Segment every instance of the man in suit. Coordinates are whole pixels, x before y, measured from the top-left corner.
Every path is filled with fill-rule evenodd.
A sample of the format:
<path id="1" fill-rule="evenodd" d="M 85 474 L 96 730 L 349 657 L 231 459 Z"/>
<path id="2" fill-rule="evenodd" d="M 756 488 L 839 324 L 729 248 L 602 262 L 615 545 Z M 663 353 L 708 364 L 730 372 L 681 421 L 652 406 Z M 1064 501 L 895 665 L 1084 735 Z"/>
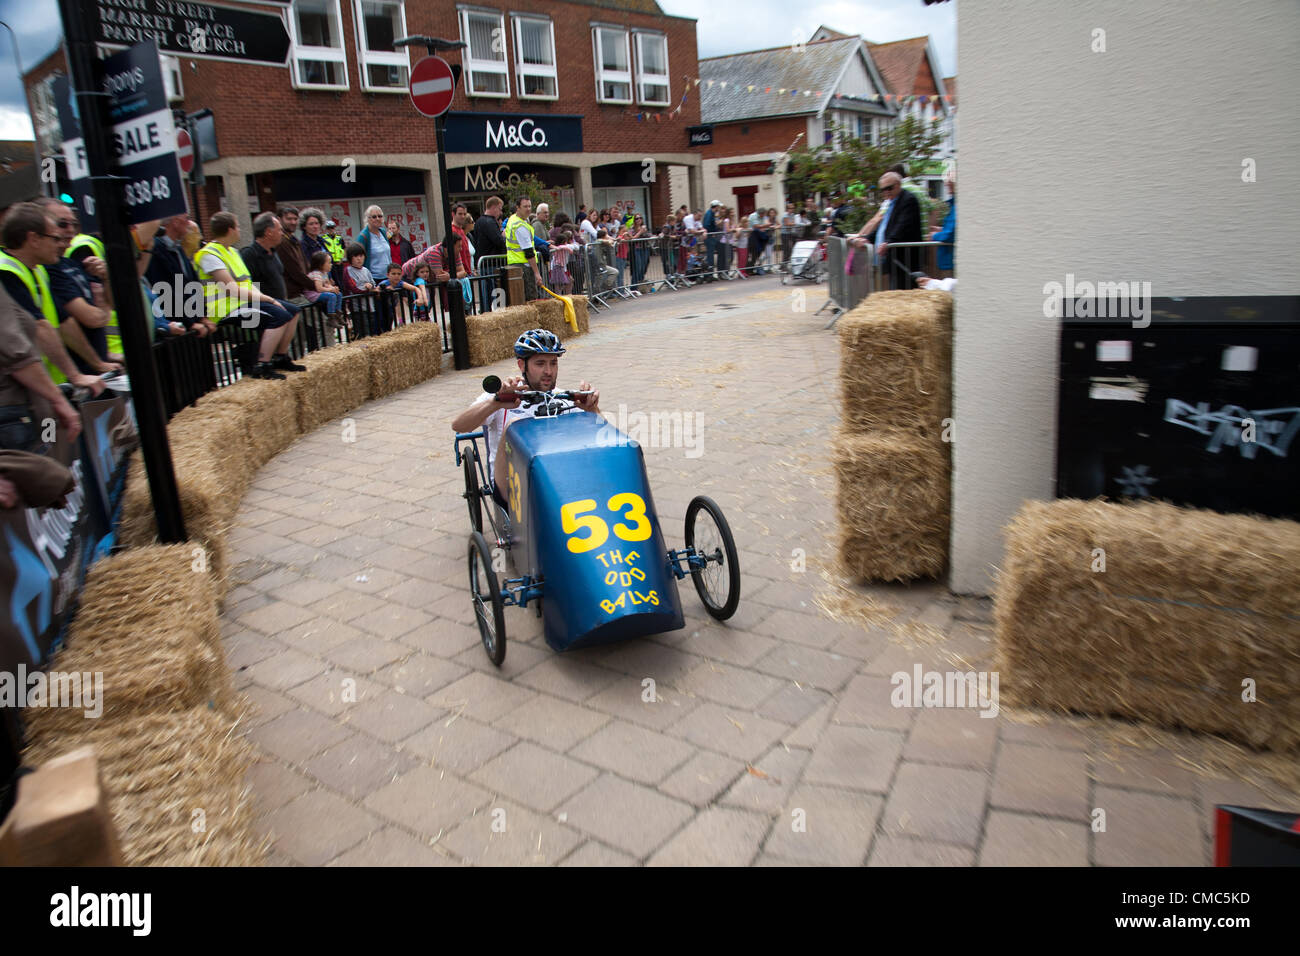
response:
<path id="1" fill-rule="evenodd" d="M 887 172 L 879 180 L 879 189 L 882 199 L 890 200 L 889 207 L 876 217 L 879 221 L 873 229 L 859 233 L 860 237 L 875 244 L 878 265 L 886 271 L 893 289 L 912 289 L 916 286 L 910 274 L 919 269 L 921 251 L 917 246 L 891 251 L 890 243 L 922 242 L 920 205 L 914 194 L 902 187 L 902 179 L 897 173 Z"/>

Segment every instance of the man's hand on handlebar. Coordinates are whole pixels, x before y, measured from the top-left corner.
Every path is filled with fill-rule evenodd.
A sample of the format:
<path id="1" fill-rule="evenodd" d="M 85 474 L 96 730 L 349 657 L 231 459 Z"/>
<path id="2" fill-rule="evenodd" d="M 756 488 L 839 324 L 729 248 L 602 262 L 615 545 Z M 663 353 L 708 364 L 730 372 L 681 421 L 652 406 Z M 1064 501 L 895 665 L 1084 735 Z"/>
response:
<path id="1" fill-rule="evenodd" d="M 495 399 L 496 403 L 505 408 L 518 408 L 522 399 L 522 393 L 530 388 L 524 378 L 519 376 L 514 376 L 504 381 Z M 503 392 L 514 397 L 508 399 L 501 396 Z"/>
<path id="2" fill-rule="evenodd" d="M 582 410 L 597 413 L 599 412 L 598 402 L 599 396 L 599 391 L 592 390 L 590 383 L 584 381 L 580 383 L 579 390 L 582 394 L 574 394 L 573 399 L 574 403 Z"/>

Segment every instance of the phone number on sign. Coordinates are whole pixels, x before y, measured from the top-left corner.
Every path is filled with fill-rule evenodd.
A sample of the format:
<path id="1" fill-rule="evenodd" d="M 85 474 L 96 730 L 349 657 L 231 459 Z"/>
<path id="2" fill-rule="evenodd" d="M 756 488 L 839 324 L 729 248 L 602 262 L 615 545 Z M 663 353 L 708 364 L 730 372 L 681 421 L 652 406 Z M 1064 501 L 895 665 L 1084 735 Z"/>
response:
<path id="1" fill-rule="evenodd" d="M 170 189 L 167 177 L 159 176 L 149 180 L 143 180 L 126 184 L 124 188 L 126 202 L 128 206 L 142 205 L 158 199 L 170 198 Z"/>

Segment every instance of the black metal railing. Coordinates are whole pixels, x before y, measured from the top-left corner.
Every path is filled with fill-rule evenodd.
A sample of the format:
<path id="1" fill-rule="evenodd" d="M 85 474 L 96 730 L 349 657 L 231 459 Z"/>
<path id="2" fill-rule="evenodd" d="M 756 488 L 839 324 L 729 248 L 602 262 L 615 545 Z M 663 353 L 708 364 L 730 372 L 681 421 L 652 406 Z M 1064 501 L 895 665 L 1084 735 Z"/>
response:
<path id="1" fill-rule="evenodd" d="M 238 317 L 229 317 L 212 334 L 200 335 L 192 330 L 180 335 L 159 336 L 152 347 L 165 409 L 168 419 L 209 392 L 235 383 L 244 376 L 256 360 L 262 331 L 252 322 L 245 326 Z M 431 287 L 427 306 L 418 304 L 408 291 L 379 290 L 344 296 L 342 311 L 333 322 L 318 303 L 301 309 L 290 353 L 296 359 L 313 351 L 382 334 L 405 324 L 428 321 L 439 323 L 444 355 L 452 351 L 446 296 L 450 294 L 462 295 L 460 283 Z M 478 304 L 466 302 L 467 313 Z"/>

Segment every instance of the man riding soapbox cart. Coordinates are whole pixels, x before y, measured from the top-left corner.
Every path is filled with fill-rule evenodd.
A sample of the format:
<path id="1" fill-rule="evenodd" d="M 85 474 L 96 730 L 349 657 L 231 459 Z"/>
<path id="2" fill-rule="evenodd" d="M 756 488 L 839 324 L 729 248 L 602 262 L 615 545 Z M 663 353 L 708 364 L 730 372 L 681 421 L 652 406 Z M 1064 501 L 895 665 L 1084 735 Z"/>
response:
<path id="1" fill-rule="evenodd" d="M 488 440 L 484 429 L 455 436 L 456 464 L 463 468 L 471 529 L 467 553 L 470 593 L 483 645 L 491 661 L 500 667 L 507 647 L 503 608 L 536 602 L 548 645 L 558 652 L 684 628 L 677 582 L 689 574 L 708 613 L 720 621 L 733 616 L 739 601 L 740 577 L 736 548 L 727 522 L 717 504 L 704 495 L 693 498 L 686 511 L 684 549 L 666 549 L 652 498 L 640 446 L 598 414 L 577 408 L 573 401 L 590 393 L 578 391 L 505 391 L 498 376 L 487 377 L 483 390 L 511 402 L 517 394 L 535 415 L 513 421 L 501 437 L 497 454 L 504 457 L 503 491 L 498 491 L 477 444 Z M 498 583 L 493 546 L 508 555 L 520 574 Z M 487 506 L 490 533 L 484 537 L 482 506 Z"/>

